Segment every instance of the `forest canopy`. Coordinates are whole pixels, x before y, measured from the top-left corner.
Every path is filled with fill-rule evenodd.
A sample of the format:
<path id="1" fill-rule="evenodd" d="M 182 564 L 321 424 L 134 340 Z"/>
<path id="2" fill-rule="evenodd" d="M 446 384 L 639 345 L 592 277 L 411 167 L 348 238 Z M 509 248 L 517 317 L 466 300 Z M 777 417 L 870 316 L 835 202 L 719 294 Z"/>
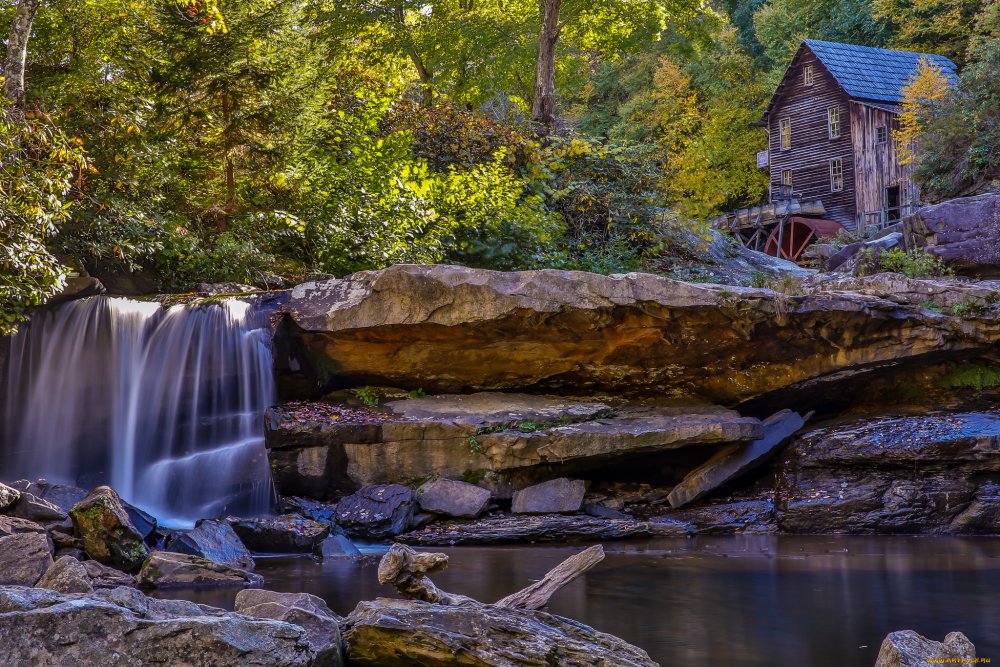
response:
<path id="1" fill-rule="evenodd" d="M 765 131 L 752 126 L 803 37 L 946 54 L 963 67 L 960 87 L 920 113 L 918 176 L 936 197 L 968 192 L 1000 175 L 1000 2 L 979 0 L 714 0 L 306 0 L 10 0 L 2 5 L 1 29 L 6 38 L 0 136 L 0 325 L 8 329 L 31 307 L 52 296 L 69 270 L 104 276 L 140 276 L 149 290 L 187 290 L 200 281 L 230 281 L 274 287 L 318 271 L 336 275 L 402 262 L 452 262 L 499 269 L 558 267 L 606 272 L 670 268 L 664 257 L 693 252 L 708 217 L 766 197 L 767 175 L 754 164 L 754 153 L 766 146 Z"/>

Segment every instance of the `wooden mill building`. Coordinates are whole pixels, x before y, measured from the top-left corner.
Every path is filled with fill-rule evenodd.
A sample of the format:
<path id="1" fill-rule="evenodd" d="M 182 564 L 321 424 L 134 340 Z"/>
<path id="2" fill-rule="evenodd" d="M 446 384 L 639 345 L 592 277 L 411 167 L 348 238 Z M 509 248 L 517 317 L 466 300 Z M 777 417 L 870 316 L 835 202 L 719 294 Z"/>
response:
<path id="1" fill-rule="evenodd" d="M 758 167 L 770 166 L 770 203 L 721 217 L 718 225 L 739 232 L 750 244 L 773 254 L 795 259 L 814 236 L 833 236 L 841 226 L 854 232 L 887 225 L 914 211 L 920 200 L 909 165 L 902 165 L 892 131 L 896 130 L 905 86 L 916 75 L 921 60 L 926 58 L 955 82 L 955 63 L 942 56 L 805 39 L 799 47 L 764 112 L 761 123 L 768 130 L 769 150 L 758 155 Z"/>

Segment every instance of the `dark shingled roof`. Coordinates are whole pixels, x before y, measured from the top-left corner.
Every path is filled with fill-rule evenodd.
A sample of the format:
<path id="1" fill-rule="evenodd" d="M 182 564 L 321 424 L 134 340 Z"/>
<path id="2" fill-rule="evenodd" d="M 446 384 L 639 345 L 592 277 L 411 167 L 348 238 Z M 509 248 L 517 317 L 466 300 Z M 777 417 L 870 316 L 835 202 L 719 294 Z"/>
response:
<path id="1" fill-rule="evenodd" d="M 897 104 L 902 101 L 902 90 L 917 71 L 920 60 L 925 57 L 942 69 L 953 85 L 957 83 L 956 66 L 951 60 L 943 56 L 885 49 L 807 39 L 803 41 L 852 98 Z"/>

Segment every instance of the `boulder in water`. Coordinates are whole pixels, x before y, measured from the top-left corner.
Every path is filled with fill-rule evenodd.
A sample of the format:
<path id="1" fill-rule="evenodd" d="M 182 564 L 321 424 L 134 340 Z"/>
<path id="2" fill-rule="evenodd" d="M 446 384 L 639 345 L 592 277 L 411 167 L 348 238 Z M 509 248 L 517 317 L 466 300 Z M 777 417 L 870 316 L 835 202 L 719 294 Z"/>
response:
<path id="1" fill-rule="evenodd" d="M 248 616 L 283 621 L 303 628 L 306 633 L 305 637 L 317 654 L 311 667 L 340 667 L 344 664 L 341 646 L 341 636 L 339 625 L 342 619 L 331 611 L 323 600 L 307 593 L 283 593 L 258 589 L 249 589 L 238 592 L 234 603 L 236 612 Z"/>
<path id="2" fill-rule="evenodd" d="M 229 520 L 234 531 L 248 548 L 257 553 L 310 553 L 318 550 L 323 541 L 331 531 L 329 523 L 317 521 L 297 515 L 284 515 L 277 517 L 271 517 Z"/>
<path id="3" fill-rule="evenodd" d="M 255 564 L 250 552 L 227 521 L 213 519 L 199 521 L 193 530 L 179 533 L 169 541 L 167 550 L 201 557 L 210 561 L 242 569 L 253 569 Z"/>
<path id="4" fill-rule="evenodd" d="M 140 587 L 161 588 L 239 587 L 256 586 L 262 585 L 264 579 L 259 575 L 187 554 L 158 551 L 153 551 L 143 564 L 137 578 L 137 583 Z"/>
<path id="5" fill-rule="evenodd" d="M 457 605 L 442 605 L 413 600 L 380 599 L 369 602 L 361 602 L 344 622 L 344 639 L 349 665 L 377 667 L 396 664 L 418 664 L 424 667 L 450 667 L 456 664 L 456 656 L 461 656 L 461 664 L 471 667 L 494 667 L 500 665 L 548 667 L 555 665 L 572 665 L 576 667 L 656 667 L 656 663 L 642 650 L 614 636 L 602 633 L 580 623 L 544 612 L 512 609 L 470 601 Z"/>
<path id="6" fill-rule="evenodd" d="M 91 593 L 94 589 L 87 571 L 83 564 L 72 556 L 62 556 L 49 568 L 38 582 L 37 587 L 44 588 L 64 593 Z"/>
<path id="7" fill-rule="evenodd" d="M 560 478 L 538 484 L 515 492 L 513 497 L 512 510 L 516 513 L 524 513 L 541 514 L 578 512 L 581 508 L 586 491 L 586 483 L 582 480 L 572 480 L 564 478 Z"/>
<path id="8" fill-rule="evenodd" d="M 132 524 L 147 544 L 154 544 L 156 540 L 156 533 L 158 525 L 156 518 L 139 508 L 126 502 L 122 501 L 122 504 Z"/>
<path id="9" fill-rule="evenodd" d="M 28 532 L 0 537 L 0 584 L 5 585 L 33 586 L 53 564 L 49 540 L 44 533 Z"/>
<path id="10" fill-rule="evenodd" d="M 14 665 L 105 665 L 115 663 L 125 665 L 252 665 L 256 667 L 308 667 L 314 654 L 301 628 L 282 622 L 248 617 L 182 601 L 151 599 L 132 589 L 119 588 L 87 594 L 66 594 L 44 589 L 0 588 L 0 644 L 5 662 Z"/>
<path id="11" fill-rule="evenodd" d="M 105 564 L 131 572 L 136 571 L 141 567 L 149 552 L 141 534 L 132 523 L 124 506 L 117 493 L 108 486 L 100 486 L 91 491 L 85 499 L 74 505 L 70 512 L 76 532 L 83 541 L 85 550 L 88 556 Z"/>
<path id="12" fill-rule="evenodd" d="M 385 539 L 399 534 L 405 531 L 412 525 L 417 506 L 417 496 L 413 489 L 397 484 L 368 486 L 351 495 L 341 499 L 337 506 L 336 523 L 350 534 L 377 539 Z"/>
<path id="13" fill-rule="evenodd" d="M 892 632 L 884 639 L 879 652 L 875 667 L 926 667 L 933 664 L 951 664 L 969 666 L 975 662 L 976 650 L 971 641 L 961 632 L 950 632 L 942 642 L 933 641 L 911 630 Z"/>
<path id="14" fill-rule="evenodd" d="M 324 560 L 351 559 L 359 558 L 362 554 L 348 537 L 342 534 L 336 534 L 328 537 L 322 544 L 320 550 L 320 554 Z"/>
<path id="15" fill-rule="evenodd" d="M 466 482 L 446 479 L 436 479 L 423 484 L 417 491 L 418 500 L 420 507 L 423 511 L 458 518 L 476 518 L 485 511 L 492 495 L 488 490 Z"/>

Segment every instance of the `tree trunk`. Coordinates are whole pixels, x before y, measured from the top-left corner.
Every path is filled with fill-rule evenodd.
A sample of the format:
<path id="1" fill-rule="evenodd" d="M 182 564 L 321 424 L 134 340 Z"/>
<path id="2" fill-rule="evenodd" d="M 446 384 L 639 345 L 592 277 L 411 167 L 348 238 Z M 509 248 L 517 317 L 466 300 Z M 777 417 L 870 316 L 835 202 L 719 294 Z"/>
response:
<path id="1" fill-rule="evenodd" d="M 217 231 L 221 233 L 227 231 L 229 218 L 236 208 L 236 190 L 235 169 L 232 154 L 233 148 L 229 136 L 231 131 L 232 113 L 231 101 L 228 95 L 224 93 L 222 98 L 224 146 L 225 153 L 224 166 L 225 183 L 227 200 L 225 207 L 225 213 L 217 218 Z"/>
<path id="2" fill-rule="evenodd" d="M 33 22 L 41 0 L 19 0 L 8 38 L 6 57 L 3 70 L 4 78 L 3 92 L 5 97 L 18 105 L 23 105 L 25 93 L 24 73 L 26 64 L 27 49 Z"/>
<path id="3" fill-rule="evenodd" d="M 395 6 L 393 15 L 399 29 L 404 33 L 405 47 L 406 52 L 418 73 L 421 89 L 422 105 L 429 108 L 433 102 L 432 74 L 421 57 L 413 43 L 408 31 L 405 12 L 401 3 Z"/>
<path id="4" fill-rule="evenodd" d="M 542 25 L 539 40 L 539 47 L 532 103 L 532 120 L 546 134 L 554 131 L 556 123 L 554 106 L 555 86 L 554 81 L 555 59 L 555 50 L 560 30 L 559 17 L 562 0 L 540 0 L 540 10 Z"/>

